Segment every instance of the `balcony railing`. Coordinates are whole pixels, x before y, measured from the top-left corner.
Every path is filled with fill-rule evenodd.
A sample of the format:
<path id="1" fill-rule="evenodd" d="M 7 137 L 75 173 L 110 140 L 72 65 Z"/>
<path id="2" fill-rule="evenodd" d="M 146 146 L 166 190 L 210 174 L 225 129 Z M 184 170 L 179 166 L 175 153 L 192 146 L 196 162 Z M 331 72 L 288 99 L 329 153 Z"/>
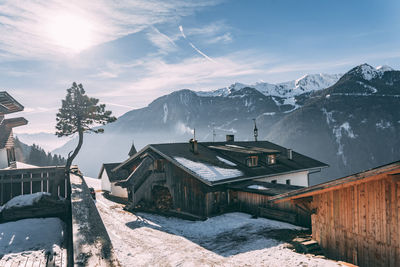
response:
<path id="1" fill-rule="evenodd" d="M 9 200 L 14 197 L 20 195 L 31 194 L 38 192 L 48 192 L 52 194 L 66 198 L 67 196 L 67 181 L 64 174 L 64 167 L 56 167 L 53 166 L 49 167 L 28 168 L 20 169 L 10 169 L 0 170 L 0 205 L 4 205 Z"/>

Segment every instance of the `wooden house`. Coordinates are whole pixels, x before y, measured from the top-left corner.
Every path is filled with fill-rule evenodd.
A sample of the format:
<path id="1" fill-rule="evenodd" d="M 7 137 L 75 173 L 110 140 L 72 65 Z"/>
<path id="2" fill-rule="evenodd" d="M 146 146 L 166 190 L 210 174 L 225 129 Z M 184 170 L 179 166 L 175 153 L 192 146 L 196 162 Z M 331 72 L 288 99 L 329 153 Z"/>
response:
<path id="1" fill-rule="evenodd" d="M 5 119 L 5 115 L 16 112 L 23 111 L 24 107 L 13 98 L 6 92 L 2 91 L 0 94 L 0 169 L 11 168 L 16 168 L 16 162 L 14 146 L 14 141 L 12 129 L 19 126 L 26 125 L 27 123 L 27 119 L 21 117 L 17 118 Z"/>
<path id="2" fill-rule="evenodd" d="M 152 203 L 156 206 L 161 206 L 166 209 L 187 213 L 201 217 L 206 217 L 248 205 L 254 205 L 254 210 L 266 203 L 269 196 L 300 188 L 300 186 L 308 186 L 308 173 L 320 170 L 328 165 L 267 141 L 249 142 L 235 142 L 232 138 L 225 142 L 210 142 L 198 143 L 195 139 L 187 143 L 153 144 L 147 146 L 116 167 L 112 171 L 125 170 L 130 174 L 124 181 L 115 183 L 128 189 L 128 199 L 135 206 L 141 203 Z M 250 201 L 251 195 L 255 200 Z M 247 194 L 248 199 L 242 195 Z"/>
<path id="3" fill-rule="evenodd" d="M 307 208 L 312 214 L 312 236 L 320 245 L 328 257 L 353 263 L 362 266 L 400 266 L 400 160 L 393 163 L 318 185 L 278 195 L 270 199 L 276 202 L 290 202 Z"/>

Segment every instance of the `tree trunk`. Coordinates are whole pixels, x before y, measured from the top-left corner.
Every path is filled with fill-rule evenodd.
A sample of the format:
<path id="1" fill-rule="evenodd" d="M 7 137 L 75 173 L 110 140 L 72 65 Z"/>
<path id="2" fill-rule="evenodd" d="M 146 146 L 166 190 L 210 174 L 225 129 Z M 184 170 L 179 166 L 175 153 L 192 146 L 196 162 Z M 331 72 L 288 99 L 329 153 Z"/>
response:
<path id="1" fill-rule="evenodd" d="M 73 161 L 79 152 L 82 146 L 83 142 L 83 131 L 84 130 L 80 129 L 78 131 L 79 141 L 77 146 L 70 157 L 69 155 L 65 166 L 65 171 L 68 172 L 70 171 L 70 167 L 71 167 Z"/>
<path id="2" fill-rule="evenodd" d="M 67 199 L 70 199 L 71 197 L 71 193 L 70 174 L 70 169 L 73 161 L 79 152 L 82 146 L 83 142 L 83 128 L 82 130 L 80 126 L 78 128 L 79 139 L 78 144 L 74 151 L 72 155 L 68 156 L 68 158 L 65 167 L 65 177 L 67 181 Z"/>

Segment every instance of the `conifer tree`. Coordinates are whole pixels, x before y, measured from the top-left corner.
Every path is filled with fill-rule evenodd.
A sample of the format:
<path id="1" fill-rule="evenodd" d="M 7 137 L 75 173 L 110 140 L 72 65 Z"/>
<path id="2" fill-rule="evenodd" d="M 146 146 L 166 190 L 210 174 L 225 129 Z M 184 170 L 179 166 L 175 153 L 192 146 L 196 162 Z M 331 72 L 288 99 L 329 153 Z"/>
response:
<path id="1" fill-rule="evenodd" d="M 83 87 L 82 84 L 77 84 L 74 82 L 71 88 L 67 89 L 67 94 L 64 100 L 62 100 L 62 106 L 56 116 L 56 135 L 59 137 L 72 135 L 78 132 L 78 143 L 75 149 L 69 153 L 65 167 L 66 172 L 68 174 L 73 161 L 81 149 L 83 142 L 83 135 L 88 132 L 97 133 L 104 133 L 103 129 L 95 126 L 107 124 L 116 120 L 115 116 L 111 116 L 112 112 L 105 109 L 105 104 L 100 104 L 98 99 L 87 96 Z"/>

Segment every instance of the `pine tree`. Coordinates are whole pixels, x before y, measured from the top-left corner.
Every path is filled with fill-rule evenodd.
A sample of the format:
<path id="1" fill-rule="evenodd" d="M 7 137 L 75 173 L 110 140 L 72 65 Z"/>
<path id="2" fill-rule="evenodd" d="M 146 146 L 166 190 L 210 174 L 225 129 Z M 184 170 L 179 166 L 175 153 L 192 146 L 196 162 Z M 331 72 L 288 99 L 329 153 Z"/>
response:
<path id="1" fill-rule="evenodd" d="M 77 84 L 74 82 L 71 88 L 67 89 L 67 94 L 64 100 L 62 100 L 62 106 L 57 114 L 56 121 L 57 121 L 56 128 L 57 129 L 56 134 L 59 137 L 72 135 L 78 132 L 78 144 L 74 151 L 69 153 L 65 167 L 66 172 L 68 174 L 73 161 L 81 149 L 83 142 L 83 134 L 87 132 L 99 133 L 103 133 L 104 130 L 95 126 L 107 124 L 116 120 L 115 116 L 111 116 L 112 112 L 105 109 L 105 104 L 100 104 L 98 99 L 87 96 L 83 88 L 82 84 Z"/>

